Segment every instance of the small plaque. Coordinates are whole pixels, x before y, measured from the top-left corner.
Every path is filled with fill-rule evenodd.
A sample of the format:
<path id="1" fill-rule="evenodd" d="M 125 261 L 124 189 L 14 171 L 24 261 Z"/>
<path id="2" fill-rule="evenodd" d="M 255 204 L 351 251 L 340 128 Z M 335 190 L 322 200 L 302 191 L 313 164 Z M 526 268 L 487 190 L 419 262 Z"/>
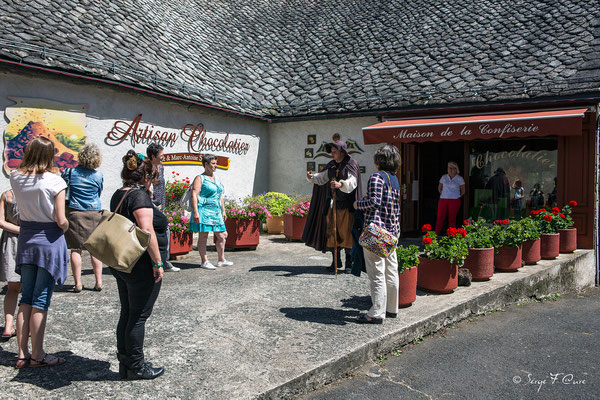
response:
<path id="1" fill-rule="evenodd" d="M 325 168 L 327 164 L 318 164 L 318 172 L 322 172 Z"/>
<path id="2" fill-rule="evenodd" d="M 367 173 L 366 172 L 366 167 L 364 166 L 359 166 L 359 170 L 361 174 Z"/>
<path id="3" fill-rule="evenodd" d="M 313 148 L 305 148 L 304 158 L 313 158 L 314 154 Z"/>
<path id="4" fill-rule="evenodd" d="M 307 162 L 307 171 L 315 171 L 315 162 Z"/>
<path id="5" fill-rule="evenodd" d="M 307 144 L 312 145 L 316 144 L 316 135 L 312 134 L 314 135 L 307 135 Z"/>

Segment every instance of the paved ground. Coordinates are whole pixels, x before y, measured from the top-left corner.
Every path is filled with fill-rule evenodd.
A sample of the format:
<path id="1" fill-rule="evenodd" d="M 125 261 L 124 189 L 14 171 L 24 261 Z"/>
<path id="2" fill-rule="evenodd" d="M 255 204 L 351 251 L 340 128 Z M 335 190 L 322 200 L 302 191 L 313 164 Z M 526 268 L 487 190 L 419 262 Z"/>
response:
<path id="1" fill-rule="evenodd" d="M 426 337 L 424 341 L 409 345 L 385 357 L 378 363 L 370 363 L 352 378 L 327 387 L 302 398 L 311 400 L 324 399 L 333 400 L 372 399 L 600 399 L 600 348 L 598 344 L 600 329 L 598 313 L 600 306 L 600 288 L 592 288 L 583 293 L 540 302 L 532 302 L 509 306 L 505 310 L 452 326 L 442 334 Z"/>
<path id="2" fill-rule="evenodd" d="M 539 285 L 537 275 L 557 275 L 561 271 L 553 266 L 556 262 L 542 262 L 538 265 L 526 267 L 513 274 L 497 274 L 492 280 L 456 290 L 452 295 L 432 295 L 420 293 L 413 307 L 402 310 L 398 318 L 377 326 L 357 325 L 351 321 L 359 313 L 368 309 L 370 302 L 366 275 L 359 278 L 346 274 L 335 277 L 322 267 L 330 263 L 330 258 L 299 243 L 290 243 L 280 235 L 264 235 L 257 251 L 235 251 L 226 253 L 235 266 L 211 271 L 197 269 L 198 253 L 179 264 L 182 272 L 166 274 L 162 290 L 146 330 L 146 356 L 153 364 L 166 367 L 166 375 L 154 381 L 130 382 L 118 380 L 114 333 L 119 309 L 115 280 L 105 269 L 105 290 L 99 293 L 88 290 L 74 294 L 70 277 L 63 291 L 55 293 L 50 311 L 46 339 L 47 350 L 66 357 L 67 364 L 54 368 L 14 370 L 16 346 L 14 340 L 0 344 L 0 398 L 121 399 L 196 399 L 200 398 L 221 399 L 292 396 L 336 379 L 399 342 L 410 340 L 417 332 L 434 331 L 447 324 L 460 319 L 498 300 L 508 288 L 518 289 L 516 296 L 528 293 Z M 84 286 L 93 287 L 93 277 L 88 266 L 84 280 Z M 568 263 L 587 255 L 580 253 L 558 258 Z"/>

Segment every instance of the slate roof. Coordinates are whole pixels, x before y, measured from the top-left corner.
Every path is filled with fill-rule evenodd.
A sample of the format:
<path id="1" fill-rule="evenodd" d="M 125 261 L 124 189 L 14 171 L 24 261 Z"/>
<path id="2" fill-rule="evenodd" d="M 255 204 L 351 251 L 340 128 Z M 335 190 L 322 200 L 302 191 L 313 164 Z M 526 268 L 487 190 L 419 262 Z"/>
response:
<path id="1" fill-rule="evenodd" d="M 468 103 L 600 92 L 600 8 L 587 1 L 491 0 L 273 0 L 3 0 L 0 4 L 0 58 L 73 72 L 129 84 L 233 110 L 269 117 L 394 109 L 411 106 Z"/>

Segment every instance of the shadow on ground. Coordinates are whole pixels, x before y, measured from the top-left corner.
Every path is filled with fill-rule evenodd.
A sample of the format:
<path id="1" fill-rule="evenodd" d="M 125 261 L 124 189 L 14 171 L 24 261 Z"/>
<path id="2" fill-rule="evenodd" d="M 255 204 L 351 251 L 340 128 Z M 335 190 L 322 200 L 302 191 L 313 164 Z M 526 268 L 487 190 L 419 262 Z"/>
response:
<path id="1" fill-rule="evenodd" d="M 333 272 L 327 270 L 326 267 L 320 266 L 291 266 L 273 265 L 268 266 L 260 266 L 254 267 L 249 270 L 251 272 L 282 272 L 286 274 L 275 275 L 278 276 L 293 277 L 303 275 L 330 275 L 332 279 L 335 278 Z"/>
<path id="2" fill-rule="evenodd" d="M 328 325 L 345 325 L 349 323 L 355 323 L 355 318 L 359 313 L 358 311 L 342 310 L 324 307 L 298 307 L 296 308 L 281 308 L 280 311 L 288 318 L 299 321 L 317 323 Z"/>

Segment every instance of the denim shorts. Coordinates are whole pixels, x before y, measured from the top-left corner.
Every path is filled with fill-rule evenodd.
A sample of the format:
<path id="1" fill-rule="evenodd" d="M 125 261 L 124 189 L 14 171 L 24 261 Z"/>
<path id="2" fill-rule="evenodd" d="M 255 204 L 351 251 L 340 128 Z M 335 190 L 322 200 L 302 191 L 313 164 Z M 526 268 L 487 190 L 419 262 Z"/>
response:
<path id="1" fill-rule="evenodd" d="M 19 305 L 24 304 L 30 305 L 34 308 L 41 310 L 48 310 L 55 285 L 55 281 L 51 274 L 43 268 L 30 264 L 20 264 L 21 280 L 21 297 Z"/>

